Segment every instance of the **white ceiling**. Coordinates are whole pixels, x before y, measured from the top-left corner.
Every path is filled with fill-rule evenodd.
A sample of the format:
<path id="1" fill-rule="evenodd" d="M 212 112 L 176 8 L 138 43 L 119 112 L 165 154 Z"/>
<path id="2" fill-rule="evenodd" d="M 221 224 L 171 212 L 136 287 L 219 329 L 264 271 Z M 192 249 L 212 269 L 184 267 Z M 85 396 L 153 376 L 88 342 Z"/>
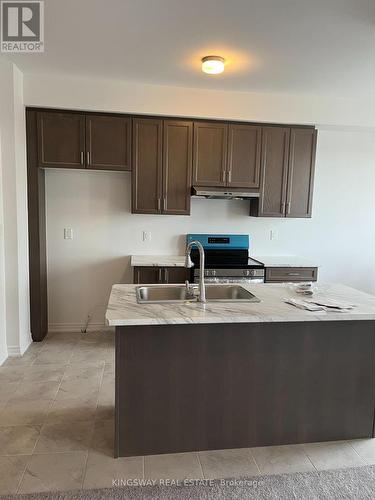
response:
<path id="1" fill-rule="evenodd" d="M 324 95 L 362 96 L 374 94 L 375 70 L 375 0 L 45 0 L 45 54 L 15 54 L 10 57 L 25 73 L 56 74 L 119 79 L 145 83 L 231 90 L 301 93 Z M 219 76 L 205 75 L 200 70 L 200 58 L 211 53 L 222 56 L 228 60 L 225 73 Z"/>

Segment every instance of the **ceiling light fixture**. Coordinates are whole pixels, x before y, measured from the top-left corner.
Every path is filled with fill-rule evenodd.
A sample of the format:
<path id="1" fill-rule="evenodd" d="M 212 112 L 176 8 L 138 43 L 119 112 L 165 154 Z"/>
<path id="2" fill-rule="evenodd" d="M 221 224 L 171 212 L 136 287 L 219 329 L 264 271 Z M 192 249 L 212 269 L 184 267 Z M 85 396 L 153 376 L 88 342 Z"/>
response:
<path id="1" fill-rule="evenodd" d="M 202 71 L 209 74 L 219 74 L 223 72 L 224 71 L 225 59 L 219 56 L 207 56 L 202 58 Z"/>

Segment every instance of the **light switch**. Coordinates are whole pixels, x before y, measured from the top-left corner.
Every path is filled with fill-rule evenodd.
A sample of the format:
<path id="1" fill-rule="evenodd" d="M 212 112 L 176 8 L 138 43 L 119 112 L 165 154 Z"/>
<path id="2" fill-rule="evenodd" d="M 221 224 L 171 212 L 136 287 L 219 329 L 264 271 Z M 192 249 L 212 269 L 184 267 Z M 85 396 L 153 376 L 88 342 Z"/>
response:
<path id="1" fill-rule="evenodd" d="M 270 239 L 271 241 L 278 240 L 278 231 L 274 229 L 271 229 L 270 232 Z"/>
<path id="2" fill-rule="evenodd" d="M 67 240 L 72 240 L 73 238 L 73 229 L 71 228 L 64 228 L 64 239 Z"/>
<path id="3" fill-rule="evenodd" d="M 145 243 L 147 241 L 151 241 L 151 232 L 147 231 L 143 231 L 142 234 L 142 239 Z"/>

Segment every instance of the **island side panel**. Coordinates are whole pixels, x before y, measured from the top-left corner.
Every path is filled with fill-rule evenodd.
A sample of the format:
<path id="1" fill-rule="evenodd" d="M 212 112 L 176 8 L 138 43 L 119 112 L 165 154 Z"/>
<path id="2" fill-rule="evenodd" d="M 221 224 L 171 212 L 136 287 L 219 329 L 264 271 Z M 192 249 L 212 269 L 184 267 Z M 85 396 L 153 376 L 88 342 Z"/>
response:
<path id="1" fill-rule="evenodd" d="M 128 326 L 116 327 L 116 456 L 126 456 L 310 442 L 373 437 L 375 385 L 373 374 L 375 345 L 375 321 L 335 321 L 276 323 Z"/>

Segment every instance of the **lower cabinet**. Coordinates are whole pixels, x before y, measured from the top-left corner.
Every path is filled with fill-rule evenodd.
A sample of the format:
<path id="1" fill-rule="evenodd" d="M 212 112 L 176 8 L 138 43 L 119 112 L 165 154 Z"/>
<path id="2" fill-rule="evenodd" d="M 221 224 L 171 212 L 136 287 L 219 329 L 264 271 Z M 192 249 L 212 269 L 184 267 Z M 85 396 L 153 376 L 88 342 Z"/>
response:
<path id="1" fill-rule="evenodd" d="M 189 276 L 189 272 L 186 268 L 182 267 L 156 267 L 154 266 L 150 267 L 134 267 L 134 284 L 156 284 L 179 283 L 183 283 L 187 280 Z"/>
<path id="2" fill-rule="evenodd" d="M 300 267 L 296 268 L 290 267 L 271 267 L 265 269 L 265 282 L 275 282 L 273 283 L 282 282 L 298 282 L 313 281 L 317 281 L 317 277 L 318 269 L 315 267 L 310 268 L 306 267 Z"/>
<path id="3" fill-rule="evenodd" d="M 190 271 L 183 267 L 171 267 L 144 266 L 140 267 L 134 267 L 134 284 L 158 284 L 179 283 L 183 283 L 190 278 Z M 317 281 L 318 268 L 314 267 L 270 267 L 265 269 L 265 282 L 271 283 L 296 282 Z"/>
<path id="4" fill-rule="evenodd" d="M 190 275 L 190 270 L 187 269 L 182 267 L 173 267 L 169 268 L 164 268 L 165 276 L 165 282 L 168 283 L 185 283 L 185 281 L 189 279 Z"/>

